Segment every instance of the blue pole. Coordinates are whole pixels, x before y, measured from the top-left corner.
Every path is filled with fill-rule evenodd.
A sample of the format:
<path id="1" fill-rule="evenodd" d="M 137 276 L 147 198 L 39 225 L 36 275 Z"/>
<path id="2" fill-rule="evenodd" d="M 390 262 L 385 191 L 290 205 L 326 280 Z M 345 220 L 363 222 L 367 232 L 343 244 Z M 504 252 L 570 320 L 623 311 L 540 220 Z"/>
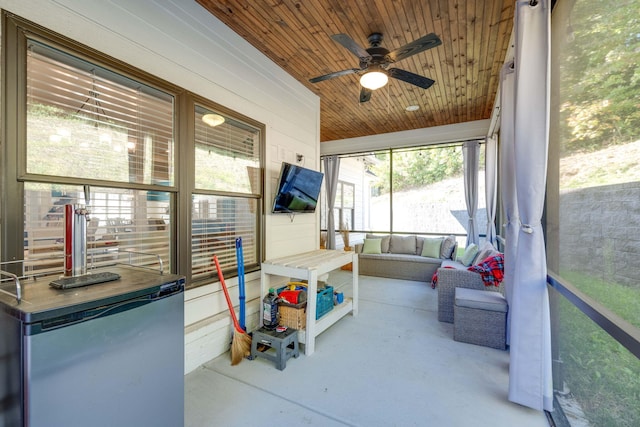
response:
<path id="1" fill-rule="evenodd" d="M 242 238 L 238 237 L 236 240 L 236 251 L 238 270 L 239 298 L 239 324 L 242 329 L 246 331 L 246 324 L 245 305 L 246 297 L 245 290 L 244 263 L 242 243 Z"/>

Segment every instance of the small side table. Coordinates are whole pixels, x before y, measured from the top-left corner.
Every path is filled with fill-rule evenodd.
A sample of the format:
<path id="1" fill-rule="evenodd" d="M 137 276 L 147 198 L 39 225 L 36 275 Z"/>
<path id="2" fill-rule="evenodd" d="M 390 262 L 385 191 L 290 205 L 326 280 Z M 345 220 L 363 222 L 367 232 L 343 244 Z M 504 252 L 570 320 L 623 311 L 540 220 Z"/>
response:
<path id="1" fill-rule="evenodd" d="M 292 356 L 297 358 L 299 355 L 298 330 L 290 328 L 282 332 L 277 332 L 263 327 L 253 332 L 252 336 L 251 355 L 251 359 L 258 357 L 263 357 L 271 361 L 275 362 L 277 370 L 285 370 L 287 360 Z M 258 344 L 263 344 L 275 350 L 275 354 L 271 354 L 267 350 L 263 352 L 257 350 Z"/>

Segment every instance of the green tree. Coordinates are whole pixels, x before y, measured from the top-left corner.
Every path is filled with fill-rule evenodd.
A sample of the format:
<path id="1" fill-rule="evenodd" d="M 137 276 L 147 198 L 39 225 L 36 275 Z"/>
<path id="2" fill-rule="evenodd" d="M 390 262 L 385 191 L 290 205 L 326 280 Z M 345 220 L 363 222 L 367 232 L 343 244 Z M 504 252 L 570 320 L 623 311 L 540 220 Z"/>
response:
<path id="1" fill-rule="evenodd" d="M 378 177 L 377 188 L 381 194 L 389 193 L 391 168 L 393 172 L 393 191 L 403 191 L 437 182 L 461 174 L 463 170 L 463 160 L 460 146 L 444 146 L 415 149 L 394 150 L 392 157 L 392 167 L 390 167 L 390 152 L 384 152 L 376 153 L 376 162 L 370 169 L 373 174 Z"/>
<path id="2" fill-rule="evenodd" d="M 640 1 L 636 0 L 614 3 L 604 0 L 576 1 L 571 12 L 571 20 L 559 54 L 561 76 L 560 89 L 563 102 L 561 109 L 561 124 L 565 142 L 564 151 L 595 150 L 613 144 L 627 143 L 638 138 L 640 126 L 640 34 Z"/>

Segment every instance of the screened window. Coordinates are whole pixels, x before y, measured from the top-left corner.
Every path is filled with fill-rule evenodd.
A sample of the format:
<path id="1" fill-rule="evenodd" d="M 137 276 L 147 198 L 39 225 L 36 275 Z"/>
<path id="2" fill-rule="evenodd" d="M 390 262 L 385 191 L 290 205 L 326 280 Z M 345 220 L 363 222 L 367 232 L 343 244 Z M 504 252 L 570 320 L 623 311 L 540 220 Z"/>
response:
<path id="1" fill-rule="evenodd" d="M 241 237 L 245 265 L 254 266 L 259 264 L 258 239 L 259 198 L 262 192 L 260 175 L 260 129 L 256 126 L 237 119 L 213 109 L 195 106 L 195 166 L 193 172 L 195 176 L 195 189 L 192 198 L 192 227 L 191 250 L 192 273 L 194 279 L 207 277 L 212 274 L 212 256 L 217 255 L 222 268 L 231 268 L 237 265 L 236 239 Z"/>
<path id="2" fill-rule="evenodd" d="M 339 180 L 334 209 L 336 228 L 346 220 L 350 230 L 357 232 L 370 232 L 436 235 L 450 235 L 465 236 L 468 216 L 465 198 L 462 148 L 457 144 L 393 149 L 357 155 L 346 155 L 340 159 Z M 484 183 L 484 144 L 481 143 L 478 178 L 478 206 L 476 219 L 482 233 L 487 222 Z M 326 226 L 326 207 L 322 212 L 322 224 Z M 327 206 L 324 193 L 322 206 Z"/>
<path id="3" fill-rule="evenodd" d="M 638 71 L 640 60 L 640 2 L 636 0 L 617 3 L 587 0 L 562 1 L 553 8 L 552 33 L 552 103 L 550 137 L 550 178 L 546 211 L 552 219 L 547 235 L 548 268 L 589 298 L 613 313 L 610 317 L 637 336 L 640 332 L 640 269 L 637 262 L 640 255 L 640 240 L 637 233 L 640 222 L 640 110 L 640 82 Z M 554 291 L 552 298 L 554 361 L 561 361 L 562 369 L 554 370 L 554 383 L 560 384 L 559 389 L 570 390 L 572 412 L 577 406 L 583 411 L 586 425 L 640 425 L 640 408 L 636 397 L 640 388 L 640 360 Z"/>
<path id="4" fill-rule="evenodd" d="M 468 222 L 468 215 L 465 196 L 463 170 L 464 172 L 462 148 L 459 144 L 450 146 L 435 146 L 392 150 L 392 182 L 393 230 L 397 232 L 414 233 L 431 233 L 445 235 L 465 235 Z M 478 182 L 477 213 L 476 222 L 479 230 L 482 234 L 486 226 L 486 205 L 484 187 L 484 144 L 481 143 Z"/>

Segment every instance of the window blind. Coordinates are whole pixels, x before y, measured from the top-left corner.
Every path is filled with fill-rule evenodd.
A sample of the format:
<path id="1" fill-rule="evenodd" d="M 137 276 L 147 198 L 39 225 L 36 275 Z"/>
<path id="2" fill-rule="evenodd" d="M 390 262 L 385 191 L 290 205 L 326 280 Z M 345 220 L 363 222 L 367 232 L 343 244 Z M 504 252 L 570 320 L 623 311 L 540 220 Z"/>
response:
<path id="1" fill-rule="evenodd" d="M 258 245 L 256 216 L 257 206 L 257 199 L 234 197 L 199 195 L 193 195 L 192 212 L 192 278 L 196 279 L 215 276 L 215 267 L 213 263 L 213 254 L 217 255 L 221 268 L 225 270 L 237 268 L 236 249 L 235 244 L 236 238 L 241 237 L 243 244 L 244 266 L 258 265 Z"/>
<path id="2" fill-rule="evenodd" d="M 260 164 L 260 130 L 249 125 L 212 110 L 196 105 L 195 114 L 195 186 L 198 189 L 257 195 L 261 195 Z M 213 117 L 219 121 L 225 120 L 219 124 L 211 125 L 207 117 Z"/>
<path id="3" fill-rule="evenodd" d="M 159 256 L 165 271 L 170 271 L 171 194 L 166 187 L 173 185 L 173 131 L 174 101 L 173 96 L 140 82 L 35 40 L 27 40 L 27 122 L 25 171 L 24 272 L 27 276 L 62 272 L 64 232 L 64 204 L 85 204 L 83 185 L 94 181 L 118 183 L 112 187 L 91 185 L 87 231 L 88 268 L 120 262 L 159 267 Z M 153 190 L 127 189 L 125 183 L 148 184 Z M 56 183 L 58 177 L 65 181 L 78 181 L 71 184 Z"/>
<path id="4" fill-rule="evenodd" d="M 90 212 L 87 227 L 87 264 L 89 268 L 119 263 L 128 263 L 159 268 L 158 256 L 160 257 L 165 271 L 170 271 L 170 202 L 169 193 L 165 193 L 92 187 L 90 202 L 88 206 Z M 24 245 L 25 253 L 24 274 L 28 276 L 63 272 L 64 238 L 64 204 L 85 204 L 83 187 L 65 186 L 30 182 L 25 184 L 25 230 Z"/>
<path id="5" fill-rule="evenodd" d="M 173 97 L 161 91 L 35 41 L 29 41 L 27 60 L 27 122 L 26 173 L 34 174 L 150 184 L 173 184 Z"/>

